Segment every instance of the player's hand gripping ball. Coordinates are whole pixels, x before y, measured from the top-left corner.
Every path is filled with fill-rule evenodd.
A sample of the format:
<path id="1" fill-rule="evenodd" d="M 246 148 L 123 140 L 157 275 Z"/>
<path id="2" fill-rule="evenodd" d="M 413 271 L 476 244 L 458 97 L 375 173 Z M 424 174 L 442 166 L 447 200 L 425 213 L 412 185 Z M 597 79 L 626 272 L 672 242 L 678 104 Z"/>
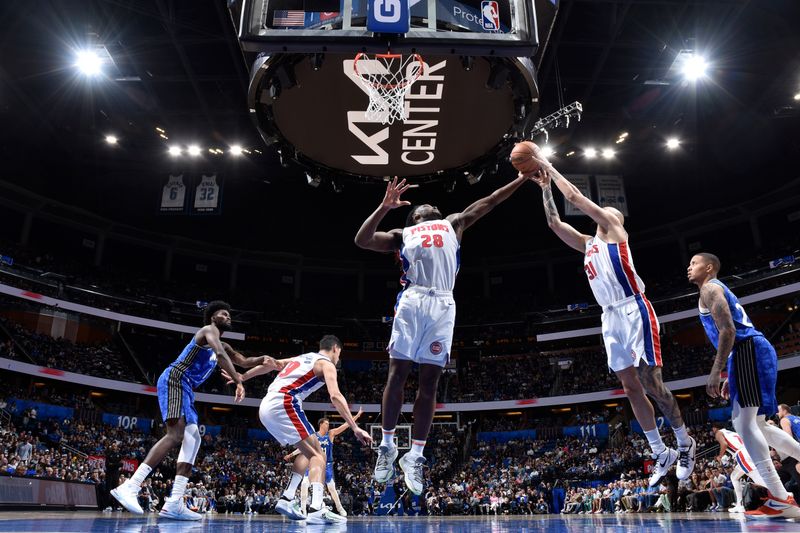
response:
<path id="1" fill-rule="evenodd" d="M 515 145 L 510 155 L 510 160 L 515 169 L 524 174 L 536 173 L 541 167 L 539 159 L 541 156 L 539 147 L 531 141 L 523 141 Z"/>

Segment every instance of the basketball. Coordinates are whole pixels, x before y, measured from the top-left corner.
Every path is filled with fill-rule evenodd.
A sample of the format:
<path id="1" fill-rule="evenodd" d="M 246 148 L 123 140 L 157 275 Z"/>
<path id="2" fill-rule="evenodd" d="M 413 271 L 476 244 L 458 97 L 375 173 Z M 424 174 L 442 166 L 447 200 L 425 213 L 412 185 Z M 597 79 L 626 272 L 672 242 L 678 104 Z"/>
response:
<path id="1" fill-rule="evenodd" d="M 539 170 L 540 166 L 539 162 L 534 158 L 539 152 L 539 147 L 531 141 L 523 141 L 515 145 L 510 156 L 510 160 L 515 169 L 523 173 L 533 173 Z"/>

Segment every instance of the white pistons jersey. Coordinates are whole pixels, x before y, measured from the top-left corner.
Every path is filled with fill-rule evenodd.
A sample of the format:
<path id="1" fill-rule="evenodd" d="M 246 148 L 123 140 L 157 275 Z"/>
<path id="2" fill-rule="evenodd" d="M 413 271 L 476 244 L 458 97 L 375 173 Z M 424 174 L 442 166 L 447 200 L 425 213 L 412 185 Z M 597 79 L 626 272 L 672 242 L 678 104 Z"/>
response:
<path id="1" fill-rule="evenodd" d="M 404 228 L 402 236 L 403 244 L 400 253 L 404 274 L 401 281 L 406 289 L 412 286 L 420 286 L 445 291 L 453 291 L 460 264 L 460 245 L 455 230 L 448 220 L 433 220 Z"/>
<path id="2" fill-rule="evenodd" d="M 719 429 L 727 445 L 726 453 L 730 454 L 731 456 L 735 456 L 739 451 L 744 449 L 744 445 L 742 440 L 740 436 L 736 433 L 726 429 Z"/>
<path id="3" fill-rule="evenodd" d="M 316 377 L 313 370 L 315 363 L 321 359 L 331 362 L 328 357 L 315 352 L 311 352 L 290 359 L 283 369 L 274 380 L 268 390 L 268 396 L 279 394 L 288 395 L 300 401 L 324 385 L 324 381 Z"/>
<path id="4" fill-rule="evenodd" d="M 599 305 L 604 307 L 639 294 L 643 294 L 645 290 L 644 284 L 637 274 L 633 264 L 632 256 L 627 242 L 617 243 L 607 243 L 595 236 L 586 242 L 584 269 L 587 275 L 591 289 Z"/>

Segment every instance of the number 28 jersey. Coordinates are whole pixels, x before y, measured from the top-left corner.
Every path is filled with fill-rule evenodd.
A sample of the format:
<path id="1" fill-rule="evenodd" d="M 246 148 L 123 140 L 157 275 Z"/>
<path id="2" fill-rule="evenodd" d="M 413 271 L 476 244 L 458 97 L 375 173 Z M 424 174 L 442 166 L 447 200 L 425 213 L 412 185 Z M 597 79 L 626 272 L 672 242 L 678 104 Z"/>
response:
<path id="1" fill-rule="evenodd" d="M 752 337 L 763 336 L 761 332 L 755 329 L 750 319 L 736 297 L 725 284 L 716 279 L 712 279 L 709 283 L 714 283 L 723 289 L 725 298 L 728 305 L 735 328 L 735 342 L 737 343 Z M 700 320 L 711 343 L 716 348 L 718 347 L 719 331 L 709 309 L 699 307 Z"/>
<path id="2" fill-rule="evenodd" d="M 455 230 L 448 220 L 433 220 L 404 228 L 402 236 L 403 242 L 400 252 L 400 256 L 404 273 L 401 279 L 405 289 L 415 285 L 446 291 L 453 290 L 460 263 L 460 245 Z"/>

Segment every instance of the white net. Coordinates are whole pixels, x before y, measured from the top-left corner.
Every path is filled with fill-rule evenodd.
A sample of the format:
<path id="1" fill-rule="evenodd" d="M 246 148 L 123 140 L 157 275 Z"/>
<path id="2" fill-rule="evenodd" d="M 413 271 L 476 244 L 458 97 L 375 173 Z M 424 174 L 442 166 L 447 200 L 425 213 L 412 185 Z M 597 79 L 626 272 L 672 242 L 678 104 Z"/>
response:
<path id="1" fill-rule="evenodd" d="M 401 55 L 397 54 L 377 54 L 370 56 L 365 53 L 360 53 L 355 57 L 354 66 L 356 75 L 369 95 L 369 103 L 366 113 L 366 119 L 387 124 L 391 124 L 396 121 L 403 121 L 407 118 L 404 104 L 405 96 L 415 81 L 424 73 L 424 63 L 422 57 L 418 54 Z"/>

